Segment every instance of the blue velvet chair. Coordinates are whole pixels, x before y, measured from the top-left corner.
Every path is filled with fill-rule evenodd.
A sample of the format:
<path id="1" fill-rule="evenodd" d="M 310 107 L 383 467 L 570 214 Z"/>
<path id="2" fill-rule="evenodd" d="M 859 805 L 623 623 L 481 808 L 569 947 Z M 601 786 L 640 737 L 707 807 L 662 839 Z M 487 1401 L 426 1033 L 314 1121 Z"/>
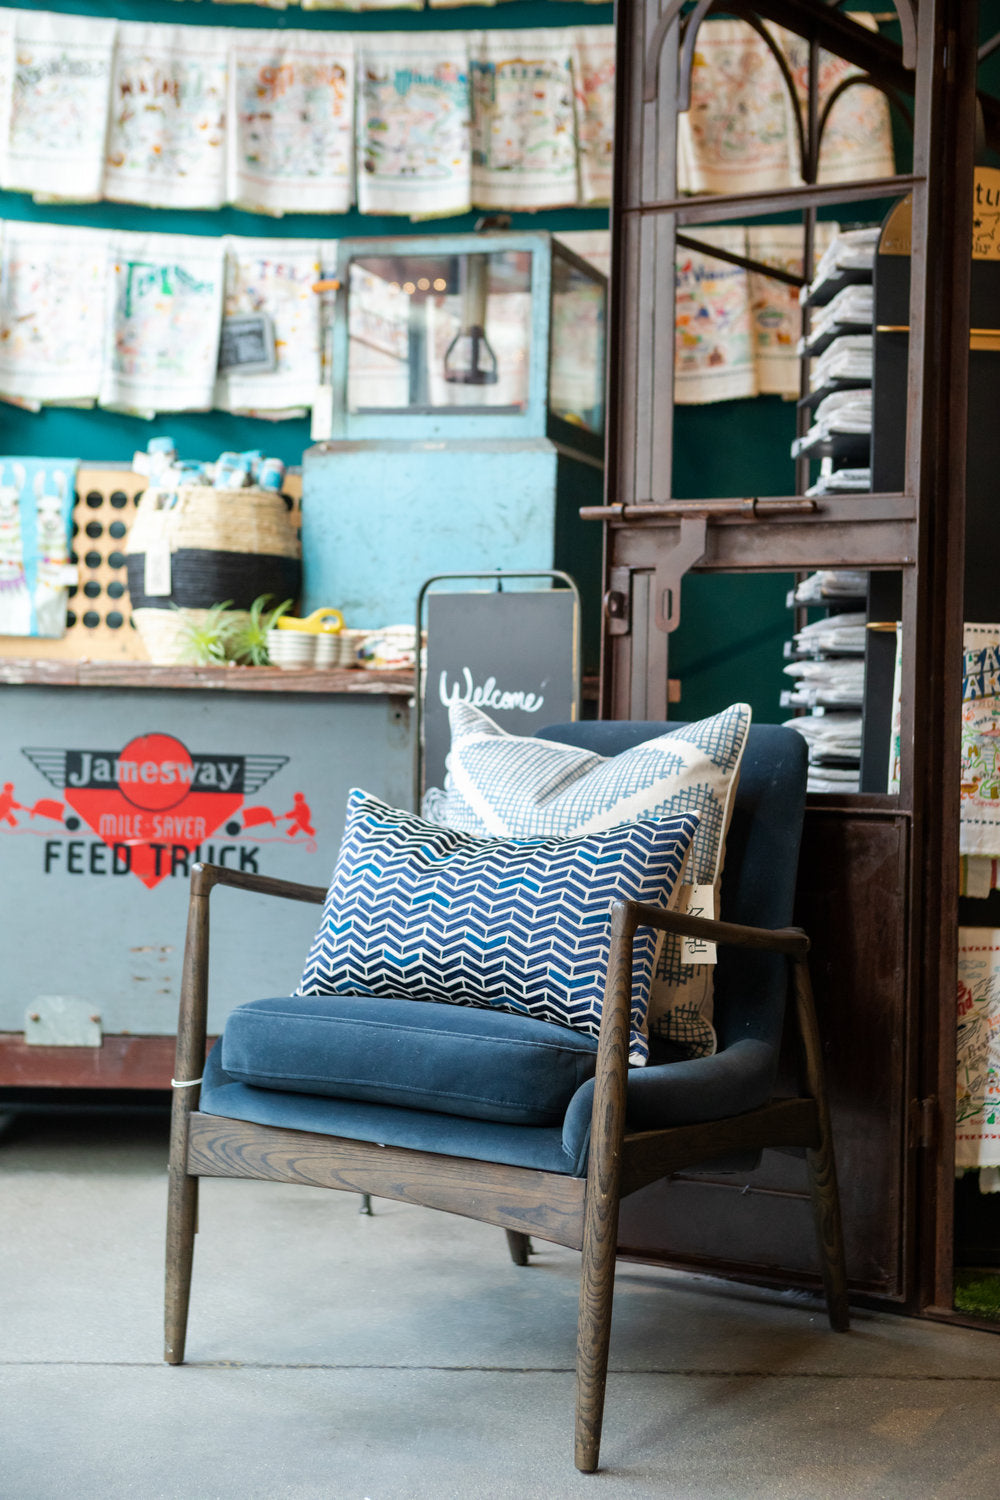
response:
<path id="1" fill-rule="evenodd" d="M 848 1324 L 842 1231 L 823 1071 L 807 965 L 808 939 L 791 922 L 805 796 L 806 748 L 803 739 L 788 728 L 753 726 L 745 753 L 726 852 L 719 921 L 708 921 L 622 901 L 611 910 L 612 945 L 599 1040 L 516 1014 L 400 999 L 289 997 L 251 1002 L 231 1012 L 222 1038 L 205 1060 L 209 894 L 220 884 L 321 904 L 326 891 L 204 864 L 192 872 L 173 1105 L 167 1251 L 166 1360 L 183 1362 L 199 1177 L 249 1177 L 310 1184 L 410 1201 L 503 1226 L 515 1262 L 527 1264 L 531 1235 L 582 1250 L 577 1369 L 576 1464 L 584 1472 L 597 1467 L 604 1400 L 620 1199 L 674 1172 L 711 1163 L 714 1171 L 753 1167 L 763 1147 L 804 1150 L 830 1322 L 836 1330 Z M 627 1068 L 632 938 L 639 924 L 709 939 L 719 944 L 715 991 L 716 1055 L 691 1060 L 658 1057 L 637 1070 Z M 677 725 L 603 722 L 554 726 L 542 735 L 612 755 Z M 800 1092 L 793 1098 L 773 1098 L 788 991 L 801 1060 Z"/>

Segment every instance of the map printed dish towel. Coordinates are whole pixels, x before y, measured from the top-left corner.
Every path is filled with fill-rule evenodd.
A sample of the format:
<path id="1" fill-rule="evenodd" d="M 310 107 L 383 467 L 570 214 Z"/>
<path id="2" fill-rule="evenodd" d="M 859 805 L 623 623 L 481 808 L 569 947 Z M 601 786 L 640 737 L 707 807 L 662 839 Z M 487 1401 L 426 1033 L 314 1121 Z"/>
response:
<path id="1" fill-rule="evenodd" d="M 675 398 L 678 404 L 696 404 L 756 396 L 757 384 L 751 316 L 749 276 L 745 270 L 704 253 L 678 247 L 676 265 L 675 342 Z M 743 226 L 699 228 L 698 239 L 733 253 L 745 254 L 746 238 Z"/>
<path id="2" fill-rule="evenodd" d="M 699 27 L 691 74 L 691 109 L 678 120 L 678 179 L 682 193 L 729 193 L 774 189 L 801 184 L 801 157 L 795 112 L 778 62 L 764 38 L 741 21 L 709 19 Z M 821 150 L 819 181 L 832 182 L 892 174 L 894 168 L 888 105 L 883 95 L 868 86 L 853 86 L 845 90 L 832 107 Z M 775 25 L 769 31 L 791 73 L 800 110 L 805 109 L 809 43 Z M 860 71 L 842 59 L 820 51 L 820 108 L 846 78 Z M 873 16 L 852 12 L 851 21 L 877 31 Z"/>
<path id="3" fill-rule="evenodd" d="M 3 95 L 0 110 L 4 126 L 1 183 L 5 189 L 33 193 L 38 200 L 97 201 L 102 195 L 105 136 L 117 22 L 21 9 L 7 13 L 1 44 L 10 49 L 3 72 Z"/>
<path id="4" fill-rule="evenodd" d="M 320 245 L 317 241 L 283 240 L 256 240 L 233 236 L 226 239 L 227 264 L 224 314 L 263 313 L 270 319 L 275 340 L 275 370 L 254 375 L 233 370 L 219 377 L 215 398 L 216 408 L 233 412 L 255 412 L 275 416 L 296 416 L 313 405 L 321 376 L 321 298 L 312 290 L 321 273 Z"/>
<path id="5" fill-rule="evenodd" d="M 156 207 L 219 208 L 226 199 L 226 130 L 228 51 L 231 34 L 226 28 L 121 22 L 118 29 L 107 145 L 104 195 L 109 201 L 140 203 Z"/>
<path id="6" fill-rule="evenodd" d="M 472 199 L 477 208 L 532 209 L 575 205 L 578 201 L 576 123 L 572 60 L 572 33 L 566 30 L 543 28 L 519 31 L 483 31 L 469 35 L 473 97 L 473 152 Z"/>
<path id="7" fill-rule="evenodd" d="M 357 140 L 357 194 L 359 212 L 428 218 L 463 213 L 470 208 L 470 101 L 468 51 L 464 32 L 422 33 L 373 33 L 358 39 Z"/>
<path id="8" fill-rule="evenodd" d="M 266 31 L 236 30 L 233 35 L 229 74 L 228 200 L 249 211 L 280 215 L 286 212 L 341 213 L 348 211 L 353 200 L 354 49 L 352 36 L 338 32 Z"/>
<path id="9" fill-rule="evenodd" d="M 572 61 L 579 188 L 578 202 L 581 206 L 611 203 L 615 101 L 615 46 L 614 27 L 578 27 L 573 35 Z"/>
<path id="10" fill-rule="evenodd" d="M 131 233 L 122 231 L 112 236 L 104 366 L 99 404 L 152 418 L 157 412 L 210 410 L 212 406 L 218 356 L 225 269 L 224 241 L 207 237 Z"/>
<path id="11" fill-rule="evenodd" d="M 2 223 L 2 278 L 0 282 L 0 396 L 37 408 L 43 403 L 93 403 L 99 395 L 102 370 L 110 235 L 104 230 L 9 220 Z"/>
<path id="12" fill-rule="evenodd" d="M 957 1019 L 956 1139 L 956 1168 L 1000 1167 L 1000 930 L 993 928 L 959 928 Z"/>
<path id="13" fill-rule="evenodd" d="M 960 852 L 963 856 L 1000 857 L 1000 624 L 967 624 L 964 628 L 961 752 Z"/>

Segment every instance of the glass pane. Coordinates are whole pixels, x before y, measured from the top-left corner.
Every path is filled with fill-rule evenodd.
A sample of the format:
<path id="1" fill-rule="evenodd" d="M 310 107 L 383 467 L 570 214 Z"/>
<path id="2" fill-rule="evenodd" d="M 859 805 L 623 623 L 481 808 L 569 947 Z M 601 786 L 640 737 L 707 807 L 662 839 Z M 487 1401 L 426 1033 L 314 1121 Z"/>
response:
<path id="1" fill-rule="evenodd" d="M 522 411 L 528 403 L 531 326 L 531 253 L 520 250 L 453 255 L 360 256 L 350 262 L 348 282 L 348 405 L 350 412 L 407 410 L 413 413 L 448 410 Z"/>
<path id="2" fill-rule="evenodd" d="M 605 289 L 603 282 L 556 254 L 552 261 L 552 324 L 549 387 L 549 407 L 553 414 L 600 435 L 604 427 Z"/>

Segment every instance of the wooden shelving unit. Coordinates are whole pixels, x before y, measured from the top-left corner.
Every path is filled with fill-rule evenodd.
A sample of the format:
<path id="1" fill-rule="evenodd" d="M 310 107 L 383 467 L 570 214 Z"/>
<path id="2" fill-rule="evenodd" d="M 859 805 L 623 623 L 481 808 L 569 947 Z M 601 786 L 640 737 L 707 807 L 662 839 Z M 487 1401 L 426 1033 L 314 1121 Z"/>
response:
<path id="1" fill-rule="evenodd" d="M 842 567 L 901 574 L 905 640 L 900 793 L 812 798 L 801 866 L 801 919 L 814 941 L 814 970 L 828 1059 L 853 1290 L 916 1311 L 950 1309 L 960 694 L 965 476 L 978 5 L 974 0 L 896 0 L 901 44 L 864 30 L 823 0 L 632 1 L 618 8 L 617 181 L 613 233 L 611 433 L 605 527 L 606 598 L 601 707 L 608 718 L 667 718 L 670 635 L 679 618 L 681 580 L 686 572 L 787 572 Z M 803 216 L 807 267 L 818 209 L 870 204 L 873 220 L 904 195 L 913 195 L 905 479 L 898 494 L 682 499 L 672 498 L 674 260 L 678 231 L 688 244 L 700 224 L 748 220 L 793 211 Z M 811 97 L 803 116 L 803 181 L 800 188 L 725 196 L 678 197 L 675 143 L 698 26 L 715 9 L 760 27 L 773 22 L 808 39 Z M 622 1246 L 648 1258 L 771 1281 L 809 1283 L 812 1248 L 799 1164 L 768 1159 L 749 1182 L 738 1237 L 731 1198 L 745 1183 L 692 1176 L 623 1207 Z M 818 85 L 820 48 L 850 60 L 913 116 L 913 170 L 891 178 L 830 185 L 815 182 L 821 126 Z M 979 101 L 989 143 L 996 140 L 1000 104 L 990 98 Z M 809 463 L 801 460 L 797 483 L 805 490 Z"/>

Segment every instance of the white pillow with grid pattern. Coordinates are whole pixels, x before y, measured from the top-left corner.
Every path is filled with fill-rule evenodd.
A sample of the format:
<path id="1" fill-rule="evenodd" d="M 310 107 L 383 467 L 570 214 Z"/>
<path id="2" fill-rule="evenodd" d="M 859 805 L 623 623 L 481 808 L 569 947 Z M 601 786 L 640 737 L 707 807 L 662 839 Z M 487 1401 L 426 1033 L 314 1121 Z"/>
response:
<path id="1" fill-rule="evenodd" d="M 681 882 L 715 887 L 717 909 L 726 838 L 751 717 L 749 705 L 737 704 L 710 718 L 668 732 L 611 758 L 543 739 L 511 736 L 480 710 L 459 702 L 450 707 L 452 742 L 445 790 L 429 790 L 422 809 L 426 819 L 482 837 L 566 837 L 600 831 L 640 818 L 665 818 L 693 810 L 701 816 Z M 649 1036 L 677 1045 L 690 1057 L 711 1054 L 717 1045 L 713 1025 L 713 967 L 681 962 L 681 940 L 668 933 L 658 954 L 648 1014 Z"/>

